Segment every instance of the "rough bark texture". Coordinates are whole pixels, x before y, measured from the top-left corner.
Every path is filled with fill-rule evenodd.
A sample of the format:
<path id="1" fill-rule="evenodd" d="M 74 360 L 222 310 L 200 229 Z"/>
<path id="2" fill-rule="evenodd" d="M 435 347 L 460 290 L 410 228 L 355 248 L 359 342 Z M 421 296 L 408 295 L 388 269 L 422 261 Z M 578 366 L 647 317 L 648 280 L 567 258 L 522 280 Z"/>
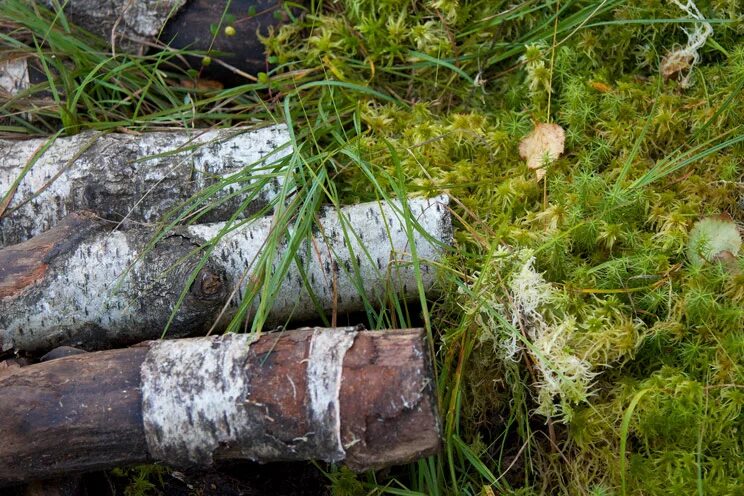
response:
<path id="1" fill-rule="evenodd" d="M 116 48 L 132 52 L 141 51 L 143 42 L 152 42 L 162 29 L 169 17 L 185 4 L 187 0 L 68 0 L 59 4 L 65 5 L 65 15 L 72 22 L 108 40 L 115 40 Z M 57 0 L 39 0 L 48 8 L 53 9 Z"/>
<path id="2" fill-rule="evenodd" d="M 374 333 L 359 333 L 353 347 L 347 352 L 344 361 L 344 372 L 340 393 L 341 436 L 346 451 L 345 464 L 355 470 L 360 471 L 372 468 L 380 468 L 395 463 L 404 463 L 416 458 L 431 455 L 439 444 L 440 427 L 435 392 L 436 385 L 428 351 L 423 338 L 423 331 L 414 332 L 387 333 L 387 339 L 380 339 Z M 370 370 L 376 370 L 377 377 L 373 381 L 368 374 Z M 366 416 L 365 412 L 376 412 Z"/>
<path id="3" fill-rule="evenodd" d="M 124 232 L 108 232 L 91 214 L 76 214 L 55 228 L 29 241 L 0 250 L 0 344 L 3 350 L 46 350 L 62 345 L 73 345 L 88 349 L 100 349 L 159 337 L 176 306 L 181 290 L 185 287 L 198 259 L 192 254 L 199 247 L 187 238 L 175 235 L 167 237 L 137 263 L 153 233 L 149 230 L 135 229 Z M 169 335 L 181 336 L 204 329 L 221 307 L 227 293 L 222 268 L 209 263 L 200 272 L 173 320 Z"/>
<path id="4" fill-rule="evenodd" d="M 100 349 L 160 337 L 197 258 L 186 256 L 200 244 L 224 229 L 222 224 L 184 227 L 162 241 L 139 262 L 134 264 L 155 232 L 145 228 L 109 233 L 99 231 L 94 218 L 79 215 L 50 232 L 25 243 L 0 250 L 0 343 L 4 349 L 40 351 L 63 345 Z M 369 203 L 346 207 L 338 211 L 329 208 L 320 214 L 316 235 L 299 250 L 297 259 L 307 277 L 305 282 L 298 267 L 294 264 L 276 291 L 275 301 L 269 312 L 269 322 L 283 323 L 290 319 L 308 319 L 317 315 L 318 310 L 346 313 L 363 310 L 365 301 L 379 307 L 392 292 L 405 300 L 419 297 L 416 276 L 411 260 L 411 245 L 402 219 L 395 209 L 401 205 L 397 201 L 392 204 Z M 256 268 L 255 262 L 271 229 L 271 217 L 242 225 L 219 242 L 169 328 L 169 337 L 204 331 L 213 323 L 217 311 L 228 305 L 221 326 L 235 311 Z M 451 243 L 451 226 L 446 196 L 430 200 L 413 199 L 408 202 L 422 229 L 434 240 L 417 231 L 412 238 L 418 253 L 424 291 L 431 291 L 436 281 L 434 265 L 443 255 L 442 245 Z M 277 260 L 288 247 L 282 245 L 276 254 Z M 306 286 L 310 286 L 318 305 L 313 300 Z M 228 294 L 236 295 L 228 303 Z"/>
<path id="5" fill-rule="evenodd" d="M 290 153 L 287 126 L 281 125 L 256 130 L 223 130 L 180 132 L 158 132 L 139 135 L 86 132 L 67 138 L 59 138 L 48 146 L 46 138 L 22 141 L 0 140 L 0 200 L 10 191 L 12 198 L 5 212 L 0 212 L 0 246 L 21 242 L 52 227 L 69 212 L 87 208 L 104 218 L 118 221 L 124 219 L 136 222 L 155 222 L 166 212 L 218 180 L 240 173 L 243 184 L 232 184 L 221 192 L 222 199 L 245 186 L 248 177 L 261 191 L 245 212 L 252 213 L 265 206 L 276 194 L 279 182 L 265 165 Z M 207 214 L 201 221 L 226 220 L 249 195 L 241 193 Z"/>
<path id="6" fill-rule="evenodd" d="M 424 334 L 421 329 L 372 332 L 351 328 L 321 329 L 315 328 L 260 336 L 236 335 L 157 342 L 134 348 L 69 356 L 20 369 L 0 377 L 0 478 L 2 484 L 158 459 L 177 466 L 209 466 L 214 460 L 251 459 L 262 462 L 315 459 L 345 463 L 357 471 L 407 462 L 436 452 L 439 446 L 439 428 L 431 370 L 425 354 Z"/>
<path id="7" fill-rule="evenodd" d="M 18 369 L 14 372 L 0 377 L 0 447 L 0 481 L 7 483 L 65 475 L 71 469 L 82 472 L 149 460 L 142 421 L 139 367 L 147 353 L 147 348 L 142 347 L 91 354 L 76 355 Z"/>
<path id="8" fill-rule="evenodd" d="M 373 202 L 346 207 L 339 210 L 327 207 L 318 217 L 318 226 L 312 239 L 299 250 L 296 264 L 292 265 L 280 287 L 276 288 L 275 303 L 269 316 L 269 322 L 281 324 L 289 318 L 300 320 L 315 317 L 319 310 L 329 312 L 335 309 L 340 314 L 363 310 L 365 300 L 378 307 L 392 293 L 403 299 L 413 299 L 419 296 L 411 253 L 411 244 L 415 246 L 419 260 L 424 290 L 428 292 L 433 289 L 437 272 L 431 263 L 441 260 L 444 246 L 452 243 L 452 228 L 447 196 L 441 196 L 431 199 L 409 199 L 407 203 L 421 230 L 414 230 L 412 243 L 408 237 L 399 201 L 377 203 Z M 214 250 L 212 258 L 222 263 L 233 286 L 242 282 L 225 317 L 230 318 L 244 295 L 244 290 L 255 270 L 255 260 L 272 228 L 272 219 L 267 217 L 240 228 L 223 237 Z M 205 239 L 211 239 L 223 228 L 222 224 L 192 226 L 187 229 L 190 234 Z M 283 245 L 276 256 L 277 263 L 287 248 Z M 314 302 L 308 287 L 312 290 L 318 305 Z"/>

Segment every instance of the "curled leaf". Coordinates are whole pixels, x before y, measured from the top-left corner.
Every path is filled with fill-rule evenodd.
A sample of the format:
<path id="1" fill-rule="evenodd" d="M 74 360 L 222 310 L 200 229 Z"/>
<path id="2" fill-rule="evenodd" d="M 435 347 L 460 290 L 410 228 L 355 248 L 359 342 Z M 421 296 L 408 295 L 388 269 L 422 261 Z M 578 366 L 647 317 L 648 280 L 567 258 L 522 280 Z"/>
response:
<path id="1" fill-rule="evenodd" d="M 519 152 L 521 157 L 526 160 L 528 167 L 536 171 L 538 182 L 545 176 L 545 171 L 543 167 L 555 161 L 564 152 L 565 133 L 562 127 L 556 124 L 538 123 L 531 133 L 520 141 Z"/>

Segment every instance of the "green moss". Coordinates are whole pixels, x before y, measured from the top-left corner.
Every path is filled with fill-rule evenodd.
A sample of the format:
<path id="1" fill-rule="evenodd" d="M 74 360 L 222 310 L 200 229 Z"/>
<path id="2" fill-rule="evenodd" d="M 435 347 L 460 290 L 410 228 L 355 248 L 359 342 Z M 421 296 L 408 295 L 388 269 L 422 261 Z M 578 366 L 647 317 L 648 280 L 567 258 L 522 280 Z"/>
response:
<path id="1" fill-rule="evenodd" d="M 663 81 L 656 71 L 661 57 L 685 37 L 680 24 L 648 21 L 682 16 L 673 3 L 641 1 L 613 5 L 596 27 L 579 30 L 553 51 L 549 28 L 551 9 L 526 12 L 486 28 L 472 13 L 500 10 L 477 1 L 449 16 L 432 4 L 417 5 L 417 14 L 401 18 L 390 3 L 373 13 L 364 2 L 350 2 L 328 17 L 318 17 L 311 29 L 334 40 L 322 54 L 313 52 L 311 37 L 278 50 L 287 60 L 301 58 L 287 51 L 311 55 L 304 61 L 314 64 L 326 56 L 349 78 L 399 90 L 417 103 L 410 108 L 367 101 L 359 108 L 364 158 L 392 177 L 401 165 L 409 191 L 432 195 L 445 189 L 459 201 L 458 248 L 466 254 L 465 289 L 441 302 L 435 326 L 442 332 L 444 357 L 466 347 L 468 360 L 449 362 L 462 367 L 462 383 L 443 382 L 445 397 L 458 397 L 458 436 L 490 446 L 481 456 L 493 474 L 505 469 L 519 442 L 529 447 L 521 477 L 505 476 L 513 487 L 551 487 L 550 492 L 574 494 L 613 494 L 620 489 L 620 423 L 633 395 L 649 388 L 633 414 L 629 432 L 628 491 L 646 494 L 732 493 L 742 479 L 742 442 L 732 440 L 741 429 L 741 348 L 743 340 L 742 277 L 716 266 L 696 267 L 687 252 L 691 227 L 701 218 L 725 212 L 740 220 L 741 143 L 686 163 L 685 159 L 741 131 L 741 32 L 732 24 L 715 24 L 715 45 L 706 45 L 692 87 L 683 90 L 675 80 Z M 551 118 L 566 129 L 567 153 L 548 169 L 546 188 L 538 184 L 517 153 L 517 144 L 536 122 Z M 539 319 L 515 311 L 516 292 L 510 285 L 520 270 L 523 250 L 535 255 L 535 268 L 553 288 L 538 309 Z M 534 440 L 536 430 L 551 436 L 534 412 L 547 413 L 546 402 L 553 404 L 553 421 L 567 424 L 556 435 L 565 463 L 554 463 L 549 443 Z M 448 60 L 480 81 L 471 88 L 441 66 L 415 65 L 413 50 Z M 494 64 L 494 35 L 506 46 L 533 29 L 543 36 Z M 341 187 L 349 198 L 359 199 L 367 178 L 352 168 L 345 170 Z M 709 17 L 740 20 L 744 12 L 721 1 L 701 7 Z M 459 482 L 476 490 L 479 470 L 456 463 Z M 592 372 L 577 382 L 570 375 L 581 362 Z M 539 333 L 546 331 L 558 348 L 541 345 Z M 588 4 L 569 3 L 560 20 Z M 400 164 L 389 161 L 389 145 L 400 155 Z M 472 349 L 464 342 L 448 335 L 471 336 Z M 336 29 L 341 18 L 347 30 Z"/>

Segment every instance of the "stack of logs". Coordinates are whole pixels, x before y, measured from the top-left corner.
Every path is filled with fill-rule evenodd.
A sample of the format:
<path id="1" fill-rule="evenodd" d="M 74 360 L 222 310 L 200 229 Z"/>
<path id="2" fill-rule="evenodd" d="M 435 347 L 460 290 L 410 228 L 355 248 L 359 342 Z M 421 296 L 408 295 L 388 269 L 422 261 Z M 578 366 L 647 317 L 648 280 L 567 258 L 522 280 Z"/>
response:
<path id="1" fill-rule="evenodd" d="M 186 337 L 221 331 L 237 312 L 273 224 L 271 211 L 287 174 L 288 130 L 280 125 L 261 129 L 195 132 L 157 132 L 138 135 L 85 133 L 55 140 L 0 141 L 0 241 L 0 345 L 5 356 L 42 357 L 42 362 L 21 367 L 19 358 L 2 361 L 0 377 L 0 485 L 156 460 L 175 466 L 208 466 L 217 460 L 248 459 L 262 462 L 312 459 L 343 463 L 358 471 L 407 462 L 438 450 L 439 426 L 428 350 L 421 328 L 370 332 L 357 327 L 307 328 L 286 332 Z M 268 311 L 269 322 L 309 321 L 320 311 L 347 315 L 384 302 L 392 292 L 404 300 L 418 299 L 417 271 L 426 293 L 435 289 L 435 268 L 452 236 L 446 196 L 326 208 L 318 213 L 312 238 L 301 246 Z M 159 216 L 210 186 L 219 205 L 195 224 L 173 227 L 154 244 Z M 247 202 L 246 219 L 228 224 L 236 205 Z M 412 240 L 402 211 L 412 212 L 417 221 Z M 281 245 L 272 256 L 278 261 L 289 247 Z M 412 242 L 421 264 L 414 270 Z M 167 337 L 184 339 L 158 340 L 167 326 Z M 208 241 L 229 229 L 215 244 Z"/>
<path id="2" fill-rule="evenodd" d="M 160 461 L 175 467 L 208 467 L 216 461 L 246 459 L 262 462 L 311 459 L 344 464 L 358 472 L 403 463 L 438 451 L 439 425 L 429 350 L 421 328 L 369 332 L 360 327 L 311 328 L 267 333 L 223 334 L 226 324 L 239 314 L 249 322 L 258 304 L 242 305 L 257 277 L 257 260 L 267 259 L 266 241 L 274 227 L 273 208 L 288 189 L 290 136 L 284 125 L 263 128 L 115 134 L 88 131 L 69 137 L 0 142 L 0 487 L 137 463 Z M 300 246 L 282 282 L 274 289 L 266 318 L 269 324 L 317 321 L 319 312 L 342 316 L 383 304 L 393 295 L 402 300 L 418 300 L 420 286 L 428 294 L 436 290 L 436 268 L 453 236 L 446 196 L 429 199 L 404 199 L 320 210 L 311 238 Z M 63 3 L 67 19 L 110 41 L 112 51 L 142 52 L 166 40 L 174 47 L 216 51 L 215 63 L 208 69 L 200 59 L 182 59 L 209 77 L 229 83 L 267 67 L 256 33 L 282 21 L 282 2 L 275 0 L 188 1 L 72 0 Z M 33 82 L 32 59 L 0 60 L 0 95 L 24 94 Z M 191 221 L 162 230 L 162 217 L 187 203 L 199 207 L 191 212 Z M 210 25 L 221 22 L 225 14 L 236 14 L 242 36 L 214 36 Z M 290 247 L 277 246 L 272 271 Z M 37 4 L 60 9 L 57 1 L 38 0 Z M 208 195 L 210 208 L 198 202 Z"/>

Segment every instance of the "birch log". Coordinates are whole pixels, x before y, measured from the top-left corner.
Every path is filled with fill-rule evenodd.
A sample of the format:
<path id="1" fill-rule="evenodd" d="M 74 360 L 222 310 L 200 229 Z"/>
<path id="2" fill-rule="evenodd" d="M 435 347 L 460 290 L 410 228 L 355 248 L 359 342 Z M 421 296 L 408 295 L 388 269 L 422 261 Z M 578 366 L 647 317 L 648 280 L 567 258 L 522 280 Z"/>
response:
<path id="1" fill-rule="evenodd" d="M 155 231 L 143 228 L 109 232 L 91 215 L 78 214 L 52 230 L 29 241 L 0 250 L 0 344 L 4 350 L 42 351 L 65 345 L 96 350 L 160 337 L 177 305 L 179 297 L 199 257 L 193 250 L 225 228 L 223 223 L 179 228 L 136 263 Z M 418 287 L 411 252 L 416 247 L 424 291 L 430 292 L 436 283 L 435 264 L 444 255 L 444 245 L 451 243 L 452 231 L 446 196 L 432 199 L 412 199 L 407 202 L 420 227 L 409 240 L 399 201 L 356 205 L 320 212 L 314 237 L 301 246 L 288 273 L 277 287 L 273 305 L 269 308 L 268 323 L 283 324 L 290 320 L 316 319 L 318 311 L 345 313 L 364 310 L 366 301 L 378 308 L 392 294 L 406 300 L 418 299 Z M 242 225 L 219 240 L 168 329 L 169 338 L 206 331 L 221 312 L 221 326 L 234 314 L 257 270 L 256 262 L 272 229 L 271 216 Z M 275 266 L 289 247 L 282 245 L 273 256 Z"/>
<path id="2" fill-rule="evenodd" d="M 170 236 L 143 257 L 141 263 L 134 263 L 142 255 L 152 234 L 137 230 L 110 233 L 105 224 L 89 213 L 77 213 L 69 216 L 55 228 L 26 242 L 0 250 L 0 344 L 3 349 L 45 351 L 60 345 L 76 345 L 86 349 L 108 348 L 159 337 L 177 304 L 179 297 L 198 261 L 192 254 L 200 247 L 193 241 L 181 236 Z M 222 306 L 227 293 L 223 268 L 210 262 L 201 270 L 174 318 L 170 332 L 172 336 L 182 336 L 204 330 Z"/>
<path id="3" fill-rule="evenodd" d="M 186 0 L 70 0 L 59 3 L 55 0 L 38 0 L 39 3 L 53 10 L 56 5 L 64 5 L 64 13 L 68 20 L 91 32 L 115 43 L 118 48 L 131 52 L 142 51 L 143 45 L 154 41 L 163 28 L 168 19 L 187 3 Z"/>
<path id="4" fill-rule="evenodd" d="M 6 60 L 0 62 L 0 99 L 7 100 L 22 92 L 30 87 L 29 72 L 26 57 Z"/>
<path id="5" fill-rule="evenodd" d="M 183 467 L 208 466 L 219 460 L 249 459 L 262 462 L 312 459 L 343 463 L 359 471 L 403 463 L 437 452 L 439 444 L 439 428 L 432 374 L 421 329 L 374 332 L 348 328 L 310 329 L 261 335 L 235 335 L 152 342 L 144 346 L 70 356 L 15 370 L 0 379 L 0 484 L 157 460 Z"/>
<path id="6" fill-rule="evenodd" d="M 0 205 L 7 193 L 11 199 L 4 213 L 0 207 L 0 246 L 21 242 L 52 227 L 69 212 L 84 209 L 90 210 L 104 218 L 118 221 L 124 219 L 136 222 L 155 222 L 163 214 L 211 184 L 230 176 L 243 177 L 243 182 L 230 184 L 220 193 L 223 199 L 251 182 L 260 190 L 246 212 L 252 213 L 267 205 L 279 190 L 280 174 L 267 164 L 278 160 L 290 153 L 288 132 L 284 124 L 256 130 L 219 130 L 145 133 L 141 135 L 119 134 L 103 134 L 93 131 L 55 140 L 35 139 L 22 141 L 0 140 Z M 203 221 L 226 220 L 248 196 L 247 192 L 231 198 L 207 215 Z"/>

